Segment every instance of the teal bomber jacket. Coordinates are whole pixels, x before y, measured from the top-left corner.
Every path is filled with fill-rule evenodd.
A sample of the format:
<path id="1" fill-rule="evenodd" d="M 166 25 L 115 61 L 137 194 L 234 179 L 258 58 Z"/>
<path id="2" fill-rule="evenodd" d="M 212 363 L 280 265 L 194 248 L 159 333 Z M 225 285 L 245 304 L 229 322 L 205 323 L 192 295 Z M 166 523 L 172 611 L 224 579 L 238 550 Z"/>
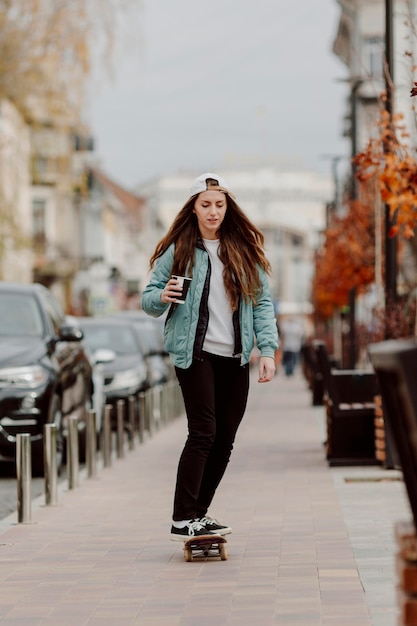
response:
<path id="1" fill-rule="evenodd" d="M 165 323 L 164 336 L 165 347 L 174 365 L 182 369 L 187 369 L 192 363 L 195 339 L 198 327 L 200 306 L 210 262 L 207 251 L 197 246 L 191 284 L 184 305 L 174 305 L 169 314 Z M 242 366 L 249 362 L 251 353 L 254 346 L 254 337 L 262 356 L 273 357 L 278 347 L 278 336 L 276 323 L 267 276 L 263 270 L 259 268 L 262 289 L 255 306 L 251 302 L 247 302 L 242 298 L 239 305 L 239 320 L 242 351 L 240 357 Z M 174 257 L 174 243 L 157 260 L 149 282 L 142 294 L 142 308 L 148 314 L 154 317 L 159 317 L 172 305 L 161 303 L 160 296 L 171 275 Z"/>

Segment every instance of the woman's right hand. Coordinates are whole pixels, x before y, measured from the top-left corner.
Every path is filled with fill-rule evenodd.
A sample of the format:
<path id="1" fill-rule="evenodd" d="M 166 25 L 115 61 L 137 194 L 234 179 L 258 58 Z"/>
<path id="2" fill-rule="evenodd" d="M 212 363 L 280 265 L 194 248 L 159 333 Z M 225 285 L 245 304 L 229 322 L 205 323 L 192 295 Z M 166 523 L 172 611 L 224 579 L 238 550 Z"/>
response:
<path id="1" fill-rule="evenodd" d="M 175 278 L 170 278 L 170 279 L 161 293 L 160 298 L 162 303 L 167 304 L 175 302 L 178 297 L 181 296 L 182 288 L 178 286 L 178 280 Z"/>

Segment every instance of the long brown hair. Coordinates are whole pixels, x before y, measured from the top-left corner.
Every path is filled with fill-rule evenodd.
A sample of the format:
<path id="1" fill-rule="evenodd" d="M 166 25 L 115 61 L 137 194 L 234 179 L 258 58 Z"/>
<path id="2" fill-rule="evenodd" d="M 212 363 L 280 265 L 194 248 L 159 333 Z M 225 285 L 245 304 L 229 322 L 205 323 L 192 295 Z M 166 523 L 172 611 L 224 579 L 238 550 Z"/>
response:
<path id="1" fill-rule="evenodd" d="M 223 277 L 226 290 L 233 310 L 237 310 L 240 296 L 255 304 L 261 285 L 258 269 L 260 266 L 268 275 L 272 269 L 264 253 L 264 238 L 262 233 L 248 218 L 238 205 L 229 195 L 225 194 L 226 198 L 227 208 L 224 219 L 218 232 L 220 242 L 219 249 L 219 257 L 224 266 Z M 192 196 L 185 204 L 174 220 L 168 232 L 158 244 L 150 260 L 151 269 L 155 262 L 167 249 L 171 244 L 175 242 L 175 249 L 172 273 L 180 275 L 192 274 L 197 241 L 200 236 L 197 219 L 193 211 L 197 196 Z"/>

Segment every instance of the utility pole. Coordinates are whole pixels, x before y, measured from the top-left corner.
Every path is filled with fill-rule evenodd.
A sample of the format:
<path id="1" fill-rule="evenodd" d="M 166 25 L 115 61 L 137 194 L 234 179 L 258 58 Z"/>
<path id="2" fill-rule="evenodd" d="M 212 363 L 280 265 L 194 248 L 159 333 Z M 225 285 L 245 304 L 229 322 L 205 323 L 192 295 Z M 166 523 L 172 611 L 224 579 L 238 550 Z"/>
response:
<path id="1" fill-rule="evenodd" d="M 397 298 L 397 238 L 388 236 L 395 221 L 390 215 L 389 205 L 385 205 L 385 285 L 386 309 L 388 311 Z M 393 4 L 394 0 L 385 0 L 385 64 L 386 110 L 389 115 L 390 123 L 392 122 L 394 107 L 394 31 Z"/>
<path id="2" fill-rule="evenodd" d="M 358 197 L 356 175 L 356 165 L 354 160 L 358 152 L 357 121 L 357 107 L 358 91 L 364 80 L 359 77 L 351 80 L 351 169 L 351 194 L 350 192 L 351 201 L 356 201 Z M 349 292 L 349 343 L 348 366 L 351 370 L 355 368 L 357 355 L 356 352 L 356 302 L 357 288 L 353 287 Z"/>
<path id="3" fill-rule="evenodd" d="M 358 194 L 356 176 L 356 165 L 354 160 L 358 152 L 358 134 L 357 113 L 358 91 L 366 78 L 359 76 L 351 76 L 348 80 L 350 84 L 350 117 L 351 125 L 350 129 L 351 149 L 351 169 L 350 192 L 350 200 L 354 201 L 358 199 Z M 349 292 L 349 351 L 347 357 L 347 366 L 350 370 L 355 368 L 357 354 L 356 353 L 356 300 L 357 290 L 354 286 Z"/>
<path id="4" fill-rule="evenodd" d="M 357 109 L 358 91 L 364 80 L 361 78 L 355 78 L 351 80 L 350 105 L 351 103 L 351 160 L 351 200 L 357 200 L 356 168 L 356 166 L 353 159 L 356 157 L 358 150 L 357 123 Z"/>
<path id="5" fill-rule="evenodd" d="M 331 162 L 331 169 L 332 179 L 334 187 L 334 193 L 333 200 L 330 206 L 332 212 L 337 215 L 339 207 L 340 201 L 339 185 L 338 166 L 340 161 L 346 158 L 344 155 L 340 155 L 324 154 L 321 158 L 325 159 L 329 159 Z M 326 215 L 326 227 L 329 226 L 330 220 L 330 216 L 329 211 Z"/>

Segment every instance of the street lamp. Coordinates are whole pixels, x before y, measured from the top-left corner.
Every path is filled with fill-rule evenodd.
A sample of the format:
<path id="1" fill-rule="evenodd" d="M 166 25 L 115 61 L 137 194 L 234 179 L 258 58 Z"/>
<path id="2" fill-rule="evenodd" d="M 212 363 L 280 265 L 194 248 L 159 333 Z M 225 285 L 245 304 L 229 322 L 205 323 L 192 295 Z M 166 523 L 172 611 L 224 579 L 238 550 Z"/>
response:
<path id="1" fill-rule="evenodd" d="M 357 197 L 356 168 L 355 158 L 358 151 L 357 124 L 357 94 L 360 87 L 364 83 L 364 78 L 355 78 L 351 80 L 351 92 L 350 96 L 351 100 L 351 156 L 352 160 L 351 167 L 351 199 L 356 201 Z"/>
<path id="2" fill-rule="evenodd" d="M 357 113 L 357 109 L 358 91 L 361 86 L 368 78 L 360 76 L 353 76 L 345 78 L 337 79 L 338 82 L 350 83 L 350 118 L 351 124 L 350 128 L 351 150 L 351 182 L 350 195 L 352 200 L 357 199 L 356 170 L 356 165 L 354 161 L 358 151 Z"/>
<path id="3" fill-rule="evenodd" d="M 337 214 L 339 206 L 339 184 L 338 169 L 338 165 L 340 161 L 346 158 L 345 156 L 339 155 L 324 154 L 321 158 L 326 159 L 331 161 L 331 167 L 332 177 L 334 188 L 333 208 L 332 206 L 333 213 Z M 326 226 L 330 225 L 329 224 L 329 219 L 330 215 L 328 213 L 326 216 Z"/>
<path id="4" fill-rule="evenodd" d="M 348 82 L 350 85 L 350 108 L 351 126 L 350 130 L 351 148 L 351 174 L 350 197 L 352 201 L 357 199 L 356 165 L 355 160 L 358 150 L 357 123 L 357 107 L 358 91 L 363 82 L 367 80 L 365 77 L 358 76 L 358 77 L 353 76 L 345 79 L 339 79 L 340 82 Z M 349 344 L 348 367 L 354 369 L 356 362 L 356 331 L 355 327 L 356 321 L 356 286 L 349 290 Z"/>

